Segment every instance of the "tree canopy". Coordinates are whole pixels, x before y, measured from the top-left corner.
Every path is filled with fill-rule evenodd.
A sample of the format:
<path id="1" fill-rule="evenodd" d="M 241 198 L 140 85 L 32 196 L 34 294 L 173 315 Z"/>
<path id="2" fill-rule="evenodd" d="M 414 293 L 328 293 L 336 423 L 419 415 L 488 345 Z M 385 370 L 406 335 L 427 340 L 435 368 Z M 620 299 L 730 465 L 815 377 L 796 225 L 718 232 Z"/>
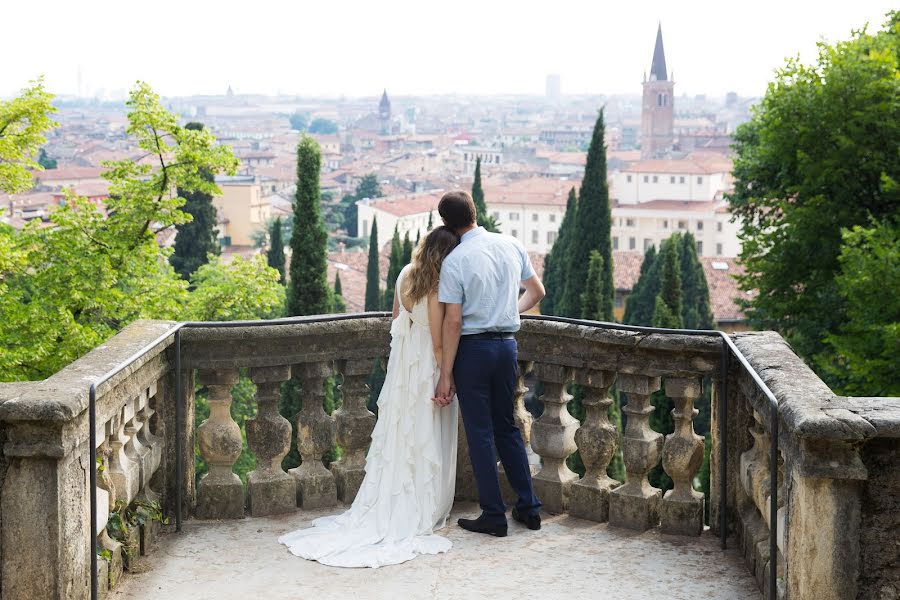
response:
<path id="1" fill-rule="evenodd" d="M 821 43 L 817 60 L 808 66 L 792 58 L 779 70 L 750 121 L 739 127 L 735 133 L 734 193 L 730 195 L 731 210 L 740 220 L 744 274 L 739 280 L 742 289 L 755 292 L 746 305 L 746 312 L 753 326 L 780 329 L 800 355 L 818 366 L 841 360 L 827 339 L 849 323 L 850 307 L 839 282 L 844 231 L 895 215 L 900 207 L 900 153 L 897 148 L 900 137 L 900 13 L 891 12 L 884 28 L 871 34 L 866 30 L 854 32 L 850 39 L 833 45 Z M 868 310 L 878 314 L 890 294 L 883 294 L 882 299 L 869 305 Z M 840 382 L 833 377 L 825 377 L 834 385 Z"/>

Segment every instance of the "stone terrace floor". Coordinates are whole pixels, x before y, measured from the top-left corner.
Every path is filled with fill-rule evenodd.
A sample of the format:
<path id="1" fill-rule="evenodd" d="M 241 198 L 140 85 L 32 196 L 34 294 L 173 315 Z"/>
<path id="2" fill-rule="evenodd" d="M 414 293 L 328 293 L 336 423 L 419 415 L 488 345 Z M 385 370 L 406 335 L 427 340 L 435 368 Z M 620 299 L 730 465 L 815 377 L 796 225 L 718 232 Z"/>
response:
<path id="1" fill-rule="evenodd" d="M 376 569 L 338 569 L 297 558 L 276 542 L 279 535 L 306 525 L 312 519 L 335 511 L 301 512 L 269 518 L 248 518 L 238 521 L 186 521 L 181 534 L 164 534 L 157 548 L 140 566 L 139 572 L 127 574 L 110 597 L 117 599 L 266 600 L 362 600 L 403 599 L 413 600 L 516 599 L 520 598 L 580 600 L 585 599 L 761 599 L 755 583 L 735 550 L 719 551 L 718 540 L 707 532 L 699 540 L 663 535 L 658 530 L 638 533 L 561 515 L 545 518 L 542 530 L 534 533 L 511 520 L 509 537 L 500 539 L 466 532 L 454 524 L 457 517 L 476 515 L 476 505 L 458 502 L 453 511 L 452 526 L 440 532 L 454 542 L 449 554 L 419 557 L 404 564 Z"/>

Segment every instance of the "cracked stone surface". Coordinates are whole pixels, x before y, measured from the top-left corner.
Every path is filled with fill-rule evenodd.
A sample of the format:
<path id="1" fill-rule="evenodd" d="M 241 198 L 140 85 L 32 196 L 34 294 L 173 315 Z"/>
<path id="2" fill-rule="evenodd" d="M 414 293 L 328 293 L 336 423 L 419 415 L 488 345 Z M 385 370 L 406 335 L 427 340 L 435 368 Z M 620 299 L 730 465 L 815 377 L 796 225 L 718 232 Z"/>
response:
<path id="1" fill-rule="evenodd" d="M 579 598 L 627 600 L 661 597 L 673 600 L 706 598 L 760 600 L 760 594 L 736 550 L 719 551 L 718 540 L 707 532 L 698 539 L 664 535 L 657 530 L 639 533 L 561 515 L 545 518 L 543 530 L 535 533 L 512 521 L 508 538 L 499 539 L 464 531 L 454 524 L 457 517 L 477 514 L 475 504 L 457 503 L 450 526 L 440 533 L 452 540 L 453 547 L 448 554 L 418 557 L 408 563 L 376 569 L 344 569 L 329 567 L 295 557 L 276 541 L 279 535 L 308 524 L 310 520 L 334 511 L 298 512 L 286 515 L 230 521 L 187 521 L 181 534 L 167 534 L 144 563 L 146 572 L 127 574 L 109 597 L 134 600 L 256 598 L 271 600 L 395 599 L 430 600 L 500 599 L 525 597 L 550 599 Z"/>

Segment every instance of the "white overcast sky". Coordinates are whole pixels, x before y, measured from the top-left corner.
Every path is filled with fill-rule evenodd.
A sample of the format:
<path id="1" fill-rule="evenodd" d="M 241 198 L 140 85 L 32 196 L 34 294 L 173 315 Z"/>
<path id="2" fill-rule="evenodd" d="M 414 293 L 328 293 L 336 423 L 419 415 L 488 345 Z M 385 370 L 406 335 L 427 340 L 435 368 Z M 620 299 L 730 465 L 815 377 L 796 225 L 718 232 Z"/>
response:
<path id="1" fill-rule="evenodd" d="M 500 1 L 494 0 L 253 0 L 240 2 L 199 0 L 43 0 L 39 2 L 5 1 L 0 49 L 0 96 L 9 96 L 42 73 L 52 93 L 76 93 L 79 67 L 85 92 L 127 90 L 140 78 L 164 95 L 221 94 L 230 84 L 237 93 L 373 96 L 385 88 L 393 95 L 451 93 L 543 93 L 547 73 L 560 73 L 563 93 L 639 93 L 641 76 L 649 68 L 658 21 L 662 24 L 668 68 L 675 73 L 676 93 L 719 95 L 729 91 L 758 96 L 787 55 L 813 59 L 817 40 L 840 41 L 867 22 L 873 30 L 880 28 L 896 0 L 635 0 L 620 2 L 597 0 Z"/>

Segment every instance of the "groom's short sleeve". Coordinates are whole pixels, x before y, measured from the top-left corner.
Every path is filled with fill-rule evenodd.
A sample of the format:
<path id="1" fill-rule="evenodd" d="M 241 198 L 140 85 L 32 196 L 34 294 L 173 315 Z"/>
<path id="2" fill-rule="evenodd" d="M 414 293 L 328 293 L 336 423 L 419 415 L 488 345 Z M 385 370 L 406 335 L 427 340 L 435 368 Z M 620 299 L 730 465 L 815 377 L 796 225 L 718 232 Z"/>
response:
<path id="1" fill-rule="evenodd" d="M 463 282 L 458 267 L 449 260 L 445 260 L 441 268 L 438 293 L 438 300 L 443 303 L 452 304 L 462 304 L 464 299 Z"/>
<path id="2" fill-rule="evenodd" d="M 522 244 L 516 240 L 516 247 L 519 253 L 522 266 L 520 280 L 524 281 L 536 275 L 536 273 L 531 263 L 530 257 Z"/>

